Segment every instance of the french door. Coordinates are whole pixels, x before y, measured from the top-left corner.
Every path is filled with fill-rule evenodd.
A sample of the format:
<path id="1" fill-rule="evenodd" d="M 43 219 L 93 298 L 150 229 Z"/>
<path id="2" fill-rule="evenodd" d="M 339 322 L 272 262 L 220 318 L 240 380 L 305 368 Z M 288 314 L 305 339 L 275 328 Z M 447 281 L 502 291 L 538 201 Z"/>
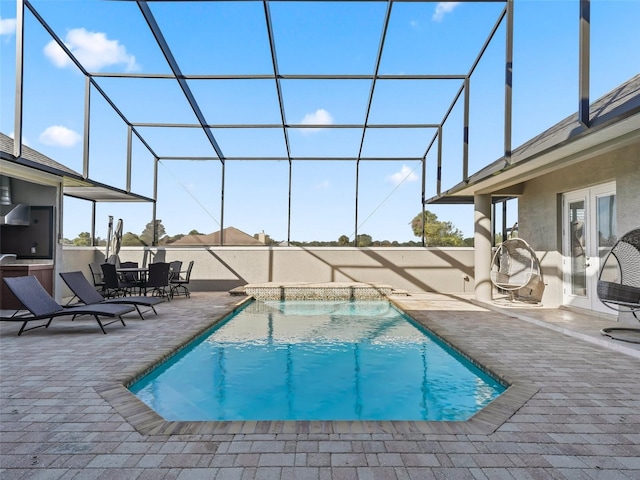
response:
<path id="1" fill-rule="evenodd" d="M 597 298 L 597 280 L 601 264 L 609 250 L 616 241 L 616 202 L 615 182 L 563 194 L 563 300 L 564 304 L 587 309 L 611 313 Z"/>

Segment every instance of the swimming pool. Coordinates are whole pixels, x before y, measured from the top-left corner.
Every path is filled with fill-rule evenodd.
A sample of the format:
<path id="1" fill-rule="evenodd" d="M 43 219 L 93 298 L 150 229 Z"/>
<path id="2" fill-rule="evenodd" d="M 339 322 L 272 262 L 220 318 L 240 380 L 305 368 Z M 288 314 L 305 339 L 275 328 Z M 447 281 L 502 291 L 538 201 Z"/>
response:
<path id="1" fill-rule="evenodd" d="M 185 348 L 128 388 L 166 420 L 202 421 L 212 420 L 466 420 L 505 390 L 503 385 L 444 344 L 386 301 L 254 301 L 215 326 Z"/>

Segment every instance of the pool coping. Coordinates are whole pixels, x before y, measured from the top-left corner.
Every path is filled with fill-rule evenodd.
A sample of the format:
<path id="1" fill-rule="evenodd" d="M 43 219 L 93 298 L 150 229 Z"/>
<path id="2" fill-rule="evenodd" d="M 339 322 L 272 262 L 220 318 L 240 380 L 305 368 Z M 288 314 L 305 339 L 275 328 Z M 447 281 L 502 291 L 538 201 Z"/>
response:
<path id="1" fill-rule="evenodd" d="M 126 388 L 162 362 L 186 346 L 213 326 L 251 301 L 253 297 L 248 297 L 218 315 L 204 327 L 184 341 L 169 353 L 161 356 L 132 375 L 94 387 L 97 393 L 106 401 L 139 433 L 143 435 L 259 434 L 293 434 L 330 433 L 371 434 L 381 433 L 394 434 L 489 434 L 494 432 L 521 408 L 540 389 L 533 382 L 513 376 L 505 365 L 490 364 L 480 351 L 470 355 L 462 348 L 452 343 L 438 326 L 427 319 L 416 317 L 389 298 L 390 302 L 449 346 L 479 367 L 509 387 L 500 395 L 466 421 L 338 421 L 312 421 L 290 420 L 263 421 L 167 421 Z"/>

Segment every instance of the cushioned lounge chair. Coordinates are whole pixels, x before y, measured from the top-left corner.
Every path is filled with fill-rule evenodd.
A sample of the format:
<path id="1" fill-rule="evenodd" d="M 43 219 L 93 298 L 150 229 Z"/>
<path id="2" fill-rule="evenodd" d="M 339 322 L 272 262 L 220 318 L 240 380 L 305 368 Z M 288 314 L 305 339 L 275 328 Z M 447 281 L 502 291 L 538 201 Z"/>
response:
<path id="1" fill-rule="evenodd" d="M 107 334 L 103 327 L 119 321 L 125 326 L 127 326 L 121 316 L 134 310 L 132 305 L 112 305 L 104 304 L 63 307 L 55 301 L 39 282 L 35 276 L 26 276 L 22 277 L 11 277 L 3 279 L 6 285 L 31 315 L 15 315 L 11 317 L 2 317 L 0 320 L 24 322 L 17 335 L 20 335 L 25 331 L 41 327 L 48 328 L 54 318 L 66 316 L 76 317 L 82 315 L 90 315 L 94 317 L 103 333 Z M 26 328 L 29 323 L 38 320 L 48 320 L 47 324 L 42 324 Z M 100 317 L 110 317 L 111 321 L 103 322 Z"/>
<path id="2" fill-rule="evenodd" d="M 151 310 L 157 315 L 157 311 L 155 310 L 154 306 L 164 301 L 164 299 L 159 297 L 133 296 L 110 298 L 106 298 L 93 288 L 93 287 L 81 271 L 59 273 L 62 279 L 80 302 L 88 305 L 105 304 L 126 304 L 133 305 L 137 311 L 141 319 L 144 319 L 140 306 L 149 307 L 145 312 Z"/>

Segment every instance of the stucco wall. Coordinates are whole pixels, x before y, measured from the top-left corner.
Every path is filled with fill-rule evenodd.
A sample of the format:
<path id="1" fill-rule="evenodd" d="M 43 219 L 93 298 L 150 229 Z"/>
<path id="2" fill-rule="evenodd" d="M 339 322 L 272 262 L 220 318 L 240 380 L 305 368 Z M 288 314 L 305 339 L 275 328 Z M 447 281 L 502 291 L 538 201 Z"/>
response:
<path id="1" fill-rule="evenodd" d="M 155 261 L 182 260 L 184 268 L 191 259 L 195 261 L 191 279 L 192 291 L 205 290 L 224 291 L 249 283 L 278 282 L 364 282 L 388 284 L 395 288 L 412 292 L 423 291 L 435 291 L 447 293 L 473 292 L 473 248 L 356 248 L 352 247 L 334 248 L 266 247 L 205 247 L 143 248 L 123 247 L 119 254 L 121 261 L 136 261 L 142 265 Z M 104 249 L 65 246 L 62 265 L 57 271 L 81 270 L 90 279 L 89 262 L 104 262 Z M 68 290 L 61 285 L 61 296 L 68 296 Z"/>
<path id="2" fill-rule="evenodd" d="M 524 191 L 518 202 L 519 214 L 519 235 L 529 243 L 539 256 L 546 286 L 543 303 L 548 306 L 556 306 L 562 304 L 562 238 L 561 231 L 562 215 L 561 200 L 564 193 L 612 181 L 616 181 L 617 201 L 617 226 L 619 235 L 640 225 L 640 142 L 625 147 L 526 182 L 524 186 Z"/>

